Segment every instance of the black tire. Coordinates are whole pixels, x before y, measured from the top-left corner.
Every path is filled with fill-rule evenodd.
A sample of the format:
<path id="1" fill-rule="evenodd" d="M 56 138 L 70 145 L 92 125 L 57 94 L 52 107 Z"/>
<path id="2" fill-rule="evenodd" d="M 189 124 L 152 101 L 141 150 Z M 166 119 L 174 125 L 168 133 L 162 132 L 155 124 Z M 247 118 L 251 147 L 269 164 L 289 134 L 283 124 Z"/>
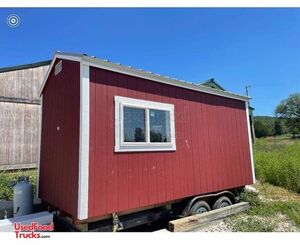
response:
<path id="1" fill-rule="evenodd" d="M 190 215 L 193 215 L 202 213 L 210 211 L 211 209 L 207 202 L 203 201 L 196 201 L 198 202 L 194 203 L 190 210 Z"/>
<path id="2" fill-rule="evenodd" d="M 225 196 L 221 196 L 220 199 L 219 197 L 215 203 L 214 202 L 213 209 L 217 209 L 225 207 L 232 205 L 232 204 L 231 200 L 227 197 Z"/>

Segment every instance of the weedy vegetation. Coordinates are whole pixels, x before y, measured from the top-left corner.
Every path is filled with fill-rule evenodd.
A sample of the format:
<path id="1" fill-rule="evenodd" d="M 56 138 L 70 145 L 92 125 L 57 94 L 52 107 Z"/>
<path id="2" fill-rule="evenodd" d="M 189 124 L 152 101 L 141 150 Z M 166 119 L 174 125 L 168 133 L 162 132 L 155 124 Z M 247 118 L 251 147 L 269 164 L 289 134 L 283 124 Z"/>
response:
<path id="1" fill-rule="evenodd" d="M 251 208 L 245 212 L 226 219 L 225 222 L 231 227 L 233 231 L 246 232 L 260 232 L 283 231 L 300 231 L 300 195 L 286 190 L 282 188 L 273 186 L 267 183 L 263 184 L 258 183 L 255 187 L 259 190 L 259 194 L 255 193 L 245 192 L 240 194 L 240 198 L 242 201 L 246 201 L 250 203 Z"/>
<path id="2" fill-rule="evenodd" d="M 34 192 L 35 193 L 36 193 L 37 175 L 37 170 L 19 170 L 15 171 L 0 171 L 0 200 L 12 200 L 13 198 L 13 191 L 12 182 L 17 181 L 18 177 L 23 176 L 29 176 L 29 181 L 33 184 Z"/>
<path id="3" fill-rule="evenodd" d="M 240 194 L 240 200 L 249 202 L 251 207 L 248 211 L 226 219 L 226 223 L 231 226 L 233 231 L 250 232 L 291 231 L 300 231 L 300 195 L 296 193 L 300 193 L 300 140 L 292 140 L 287 136 L 280 136 L 261 139 L 257 139 L 254 148 L 254 156 L 256 177 L 259 181 L 255 186 L 259 191 L 259 193 L 244 192 Z"/>
<path id="4" fill-rule="evenodd" d="M 274 138 L 258 139 L 255 144 L 254 149 L 254 156 L 256 175 L 258 179 L 262 182 L 266 182 L 274 185 L 283 187 L 300 194 L 300 140 L 291 140 L 287 138 L 283 137 L 276 137 Z"/>

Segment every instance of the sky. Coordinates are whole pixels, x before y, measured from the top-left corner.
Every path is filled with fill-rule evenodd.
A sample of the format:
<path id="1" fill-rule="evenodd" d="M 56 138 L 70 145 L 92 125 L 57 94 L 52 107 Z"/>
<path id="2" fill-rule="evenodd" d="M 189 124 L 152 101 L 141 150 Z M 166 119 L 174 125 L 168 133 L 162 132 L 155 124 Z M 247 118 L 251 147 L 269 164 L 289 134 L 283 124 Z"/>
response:
<path id="1" fill-rule="evenodd" d="M 272 116 L 277 105 L 292 93 L 300 92 L 300 9 L 292 9 L 220 8 L 215 9 L 211 8 L 175 8 L 147 9 L 143 8 L 107 9 L 100 8 L 96 9 L 38 9 L 18 9 L 0 8 L 0 67 L 4 67 L 41 61 L 51 59 L 55 51 L 83 53 L 127 65 L 195 83 L 200 83 L 213 77 L 226 90 L 245 95 L 245 86 L 250 85 L 251 104 L 255 109 L 254 114 Z M 7 23 L 7 19 L 10 14 L 17 14 L 21 22 L 17 27 L 11 28 Z"/>

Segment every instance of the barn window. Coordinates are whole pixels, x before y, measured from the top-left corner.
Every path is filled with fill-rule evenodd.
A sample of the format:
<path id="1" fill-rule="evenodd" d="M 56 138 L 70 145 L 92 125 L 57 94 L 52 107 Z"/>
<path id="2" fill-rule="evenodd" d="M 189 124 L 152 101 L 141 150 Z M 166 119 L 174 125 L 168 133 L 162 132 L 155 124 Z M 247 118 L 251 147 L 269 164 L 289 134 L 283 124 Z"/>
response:
<path id="1" fill-rule="evenodd" d="M 155 109 L 151 109 L 149 110 L 150 116 L 150 142 L 171 142 L 170 133 L 170 112 L 168 111 L 159 110 Z"/>
<path id="2" fill-rule="evenodd" d="M 174 105 L 170 104 L 149 101 L 129 98 L 125 97 L 115 96 L 115 152 L 138 151 L 171 151 L 176 150 L 175 137 L 174 112 Z"/>
<path id="3" fill-rule="evenodd" d="M 123 109 L 123 117 L 124 128 L 123 132 L 124 136 L 124 142 L 146 142 L 145 133 L 145 110 L 143 109 L 124 106 Z"/>

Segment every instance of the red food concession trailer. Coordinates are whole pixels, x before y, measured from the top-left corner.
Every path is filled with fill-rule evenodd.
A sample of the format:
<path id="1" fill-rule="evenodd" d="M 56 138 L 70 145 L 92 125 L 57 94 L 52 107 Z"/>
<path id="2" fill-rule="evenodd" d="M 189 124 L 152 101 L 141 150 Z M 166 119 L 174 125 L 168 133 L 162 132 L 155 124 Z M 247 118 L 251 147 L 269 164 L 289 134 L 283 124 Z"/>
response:
<path id="1" fill-rule="evenodd" d="M 69 217 L 70 222 L 83 230 L 116 230 L 126 228 L 155 219 L 166 213 L 175 213 L 175 209 L 186 215 L 194 214 L 229 205 L 235 202 L 235 191 L 255 181 L 251 136 L 248 111 L 248 97 L 170 78 L 86 55 L 56 52 L 41 89 L 42 107 L 41 145 L 39 175 L 39 196 L 45 204 L 54 209 L 59 210 L 60 216 Z"/>

